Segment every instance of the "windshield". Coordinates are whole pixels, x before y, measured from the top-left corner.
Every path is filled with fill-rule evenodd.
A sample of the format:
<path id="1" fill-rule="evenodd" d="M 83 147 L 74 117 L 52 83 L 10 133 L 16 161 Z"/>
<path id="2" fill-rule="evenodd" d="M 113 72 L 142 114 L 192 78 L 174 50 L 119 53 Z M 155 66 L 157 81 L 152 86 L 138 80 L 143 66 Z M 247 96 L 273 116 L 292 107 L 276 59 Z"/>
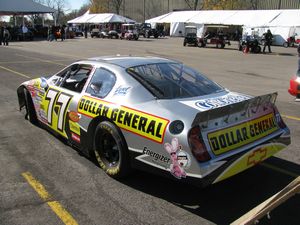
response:
<path id="1" fill-rule="evenodd" d="M 154 95 L 158 98 L 161 99 L 187 98 L 206 95 L 222 91 L 224 88 L 220 86 L 195 70 L 184 65 L 179 63 L 157 63 L 151 64 L 137 66 L 128 68 L 127 71 L 130 74 L 136 79 Z"/>

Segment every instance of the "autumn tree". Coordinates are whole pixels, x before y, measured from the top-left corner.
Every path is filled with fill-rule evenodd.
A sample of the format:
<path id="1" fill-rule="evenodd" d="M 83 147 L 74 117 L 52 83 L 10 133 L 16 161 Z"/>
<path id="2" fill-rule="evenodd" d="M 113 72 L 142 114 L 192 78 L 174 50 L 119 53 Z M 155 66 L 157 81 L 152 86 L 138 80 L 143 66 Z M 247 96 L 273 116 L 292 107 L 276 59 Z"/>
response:
<path id="1" fill-rule="evenodd" d="M 109 0 L 90 0 L 90 13 L 107 13 L 109 10 Z"/>
<path id="2" fill-rule="evenodd" d="M 210 10 L 234 10 L 245 9 L 249 9 L 252 2 L 253 2 L 254 4 L 255 0 L 204 0 L 203 3 L 203 9 Z"/>

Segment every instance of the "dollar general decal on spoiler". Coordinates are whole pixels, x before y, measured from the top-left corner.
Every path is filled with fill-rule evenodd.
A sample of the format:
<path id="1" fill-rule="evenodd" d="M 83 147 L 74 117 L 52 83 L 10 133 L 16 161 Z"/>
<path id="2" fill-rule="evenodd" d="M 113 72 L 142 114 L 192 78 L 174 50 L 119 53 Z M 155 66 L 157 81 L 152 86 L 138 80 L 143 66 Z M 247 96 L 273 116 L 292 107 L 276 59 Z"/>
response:
<path id="1" fill-rule="evenodd" d="M 271 113 L 253 120 L 230 127 L 212 132 L 207 135 L 210 146 L 215 155 L 219 155 L 234 149 L 238 148 L 256 141 L 278 130 L 277 124 L 273 114 Z"/>

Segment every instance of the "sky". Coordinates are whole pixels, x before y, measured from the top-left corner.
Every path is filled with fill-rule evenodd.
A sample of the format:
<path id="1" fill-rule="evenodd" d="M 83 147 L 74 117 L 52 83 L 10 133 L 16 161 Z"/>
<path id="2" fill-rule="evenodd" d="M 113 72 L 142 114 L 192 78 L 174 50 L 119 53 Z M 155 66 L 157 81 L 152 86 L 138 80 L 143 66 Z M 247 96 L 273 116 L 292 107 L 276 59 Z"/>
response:
<path id="1" fill-rule="evenodd" d="M 77 10 L 83 5 L 89 2 L 89 0 L 68 0 L 68 2 L 70 6 L 71 10 L 73 10 L 77 9 Z"/>

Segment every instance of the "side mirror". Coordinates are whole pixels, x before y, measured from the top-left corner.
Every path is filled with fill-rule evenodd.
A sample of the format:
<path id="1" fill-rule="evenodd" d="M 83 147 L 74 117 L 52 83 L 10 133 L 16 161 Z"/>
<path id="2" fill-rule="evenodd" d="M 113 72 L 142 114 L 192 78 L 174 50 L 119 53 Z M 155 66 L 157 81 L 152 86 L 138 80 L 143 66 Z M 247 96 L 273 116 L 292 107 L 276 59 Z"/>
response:
<path id="1" fill-rule="evenodd" d="M 102 86 L 102 82 L 93 82 L 90 87 L 91 87 L 92 91 L 93 89 L 94 94 L 98 94 L 99 93 Z"/>

